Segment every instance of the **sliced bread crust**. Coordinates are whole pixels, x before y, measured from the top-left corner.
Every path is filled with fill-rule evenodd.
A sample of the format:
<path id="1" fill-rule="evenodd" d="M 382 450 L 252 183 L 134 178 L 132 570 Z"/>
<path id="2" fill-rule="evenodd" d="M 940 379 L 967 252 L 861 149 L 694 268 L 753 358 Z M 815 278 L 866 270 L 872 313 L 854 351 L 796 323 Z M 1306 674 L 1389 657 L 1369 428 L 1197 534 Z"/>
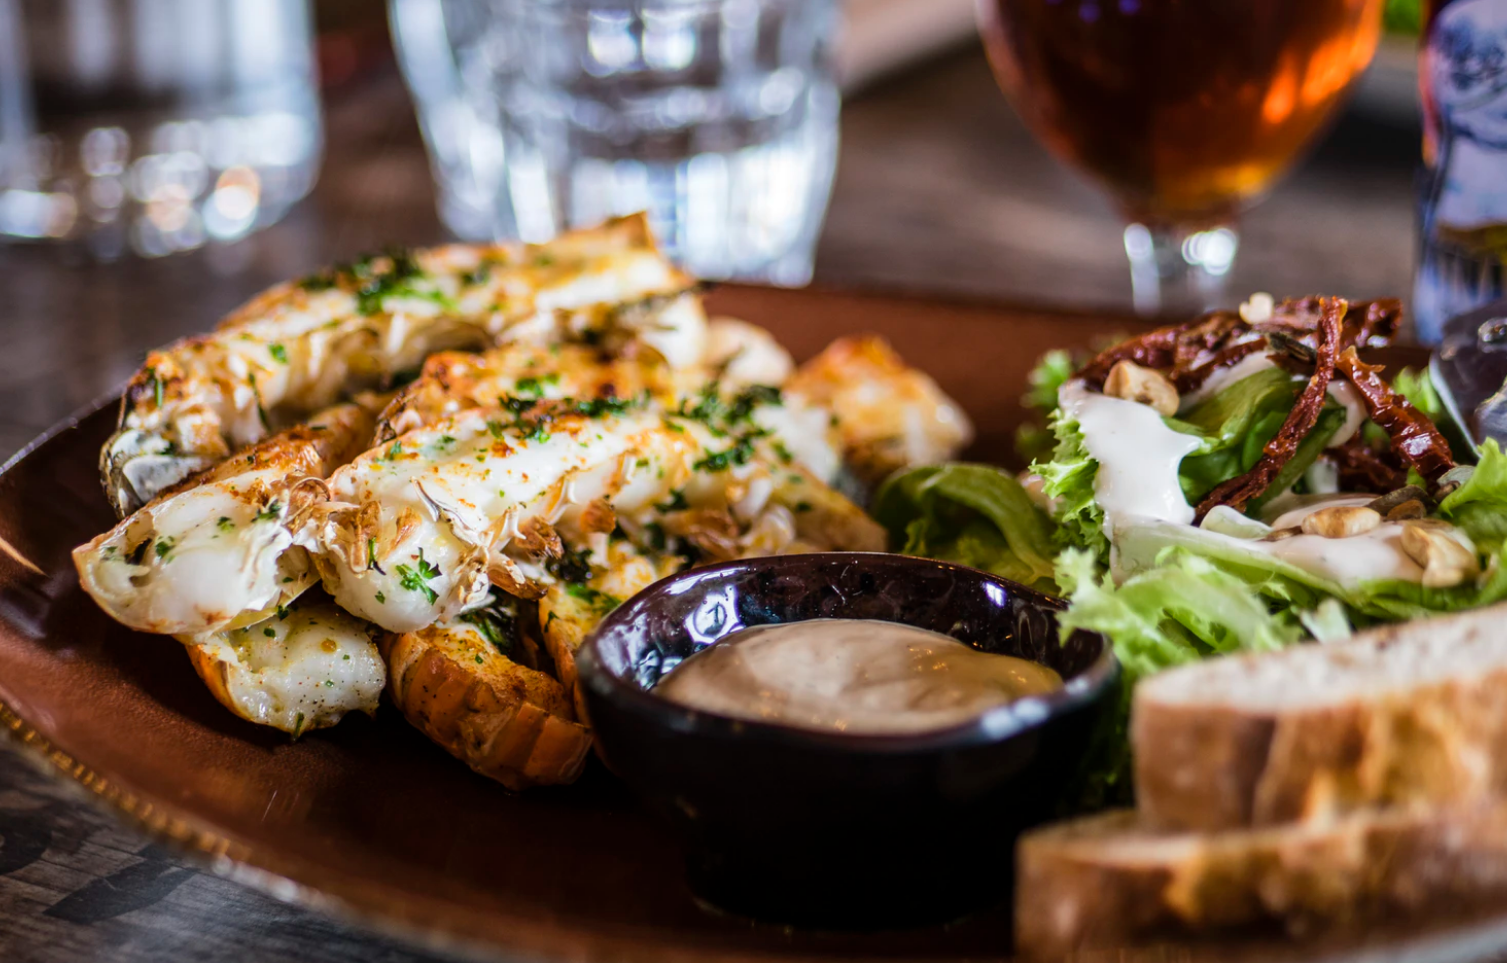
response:
<path id="1" fill-rule="evenodd" d="M 1507 794 L 1507 605 L 1375 629 L 1335 644 L 1298 646 L 1276 653 L 1220 658 L 1175 669 L 1143 681 L 1135 691 L 1131 727 L 1138 805 L 1147 823 L 1167 828 L 1213 830 L 1327 817 L 1379 804 L 1458 804 Z"/>
<path id="2" fill-rule="evenodd" d="M 1016 948 L 1028 956 L 1059 957 L 1078 950 L 1197 935 L 1229 926 L 1277 925 L 1298 936 L 1347 929 L 1389 919 L 1498 899 L 1507 894 L 1507 804 L 1493 803 L 1462 809 L 1399 809 L 1359 812 L 1328 824 L 1314 823 L 1210 833 L 1169 833 L 1150 828 L 1132 811 L 1114 811 L 1048 827 L 1023 836 L 1017 851 Z"/>

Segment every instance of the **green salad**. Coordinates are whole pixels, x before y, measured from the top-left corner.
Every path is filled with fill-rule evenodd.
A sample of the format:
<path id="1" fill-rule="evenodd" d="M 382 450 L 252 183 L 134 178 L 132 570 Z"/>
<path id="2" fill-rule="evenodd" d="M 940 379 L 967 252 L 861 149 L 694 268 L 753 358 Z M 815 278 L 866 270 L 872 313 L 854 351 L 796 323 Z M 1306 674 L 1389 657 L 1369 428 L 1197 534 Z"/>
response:
<path id="1" fill-rule="evenodd" d="M 1257 295 L 1237 312 L 1220 312 L 1123 342 L 1080 364 L 1061 351 L 1048 354 L 1033 373 L 1025 401 L 1045 422 L 1020 434 L 1031 467 L 1019 475 L 985 465 L 955 464 L 909 469 L 889 478 L 875 495 L 874 515 L 888 529 L 895 550 L 968 564 L 1064 596 L 1070 604 L 1061 624 L 1106 633 L 1124 669 L 1125 694 L 1138 678 L 1178 664 L 1231 652 L 1268 650 L 1312 640 L 1327 641 L 1380 622 L 1421 618 L 1507 599 L 1502 553 L 1507 536 L 1507 456 L 1491 441 L 1477 451 L 1439 427 L 1447 421 L 1426 373 L 1403 370 L 1388 381 L 1356 352 L 1388 343 L 1401 315 L 1397 303 L 1310 298 L 1277 303 Z M 1123 731 L 1107 740 L 1093 766 L 1092 802 L 1114 801 L 1129 792 Z"/>

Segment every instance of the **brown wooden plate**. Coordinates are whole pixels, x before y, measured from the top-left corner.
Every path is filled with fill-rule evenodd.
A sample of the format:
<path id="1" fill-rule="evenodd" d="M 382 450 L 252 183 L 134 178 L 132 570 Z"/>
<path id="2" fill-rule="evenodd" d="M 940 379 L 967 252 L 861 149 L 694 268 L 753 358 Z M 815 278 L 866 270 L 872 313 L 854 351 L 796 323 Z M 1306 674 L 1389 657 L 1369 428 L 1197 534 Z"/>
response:
<path id="1" fill-rule="evenodd" d="M 514 795 L 466 770 L 385 706 L 375 721 L 358 717 L 298 741 L 236 719 L 213 700 L 172 639 L 132 633 L 106 617 L 79 588 L 68 552 L 113 523 L 96 469 L 98 448 L 114 426 L 113 405 L 61 426 L 13 460 L 0 476 L 0 721 L 58 769 L 138 827 L 203 855 L 214 871 L 287 899 L 341 914 L 425 944 L 484 957 L 633 961 L 722 960 L 971 959 L 1004 957 L 1009 947 L 1007 907 L 945 928 L 865 935 L 794 932 L 711 915 L 693 904 L 682 881 L 679 853 L 665 834 L 596 763 L 576 786 Z M 1052 346 L 1081 345 L 1137 326 L 1126 319 L 976 305 L 729 286 L 713 294 L 713 309 L 765 324 L 801 358 L 842 334 L 870 330 L 889 338 L 910 362 L 930 372 L 973 415 L 980 433 L 971 458 L 1008 461 L 1026 373 L 1039 353 Z M 1425 958 L 1507 945 L 1507 923 L 1487 920 L 1408 944 Z M 1195 957 L 1233 958 L 1226 946 L 1192 951 Z M 1251 958 L 1272 958 L 1268 944 Z"/>

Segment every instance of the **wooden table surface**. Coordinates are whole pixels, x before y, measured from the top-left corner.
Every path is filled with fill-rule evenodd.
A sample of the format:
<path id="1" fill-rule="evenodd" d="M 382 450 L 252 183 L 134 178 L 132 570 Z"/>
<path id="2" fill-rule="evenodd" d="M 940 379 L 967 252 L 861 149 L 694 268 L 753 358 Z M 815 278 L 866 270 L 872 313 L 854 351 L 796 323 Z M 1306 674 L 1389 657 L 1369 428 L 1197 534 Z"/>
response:
<path id="1" fill-rule="evenodd" d="M 845 105 L 841 166 L 817 264 L 817 283 L 839 287 L 892 289 L 1126 310 L 1130 294 L 1116 216 L 1093 188 L 1056 166 L 1025 134 L 994 87 L 981 55 L 971 48 L 885 82 Z M 49 425 L 120 386 L 147 348 L 211 325 L 224 312 L 272 282 L 389 242 L 420 244 L 442 240 L 423 153 L 404 92 L 393 74 L 380 72 L 329 93 L 327 158 L 317 192 L 280 224 L 233 246 L 168 259 L 99 265 L 71 262 L 54 251 L 0 246 L 0 458 L 8 457 Z M 116 823 L 0 745 L 0 959 L 3 963 L 221 961 L 408 963 L 436 959 L 207 875 Z M 1412 244 L 1411 185 L 1419 135 L 1407 125 L 1351 113 L 1303 167 L 1247 218 L 1232 290 L 1372 296 L 1407 293 Z"/>

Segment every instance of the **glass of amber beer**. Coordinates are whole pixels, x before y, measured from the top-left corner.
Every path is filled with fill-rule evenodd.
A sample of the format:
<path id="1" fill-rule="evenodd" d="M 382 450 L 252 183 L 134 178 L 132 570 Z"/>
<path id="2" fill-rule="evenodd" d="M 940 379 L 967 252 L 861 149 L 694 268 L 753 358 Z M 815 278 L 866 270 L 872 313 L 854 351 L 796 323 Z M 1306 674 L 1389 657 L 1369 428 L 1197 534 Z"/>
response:
<path id="1" fill-rule="evenodd" d="M 1108 188 L 1126 217 L 1125 239 L 1137 309 L 1148 314 L 1202 307 L 1216 300 L 1236 253 L 1235 218 L 1293 164 L 1328 121 L 1374 53 L 1380 33 L 1383 0 L 978 0 L 981 30 L 996 77 L 1028 126 L 1052 151 Z"/>

